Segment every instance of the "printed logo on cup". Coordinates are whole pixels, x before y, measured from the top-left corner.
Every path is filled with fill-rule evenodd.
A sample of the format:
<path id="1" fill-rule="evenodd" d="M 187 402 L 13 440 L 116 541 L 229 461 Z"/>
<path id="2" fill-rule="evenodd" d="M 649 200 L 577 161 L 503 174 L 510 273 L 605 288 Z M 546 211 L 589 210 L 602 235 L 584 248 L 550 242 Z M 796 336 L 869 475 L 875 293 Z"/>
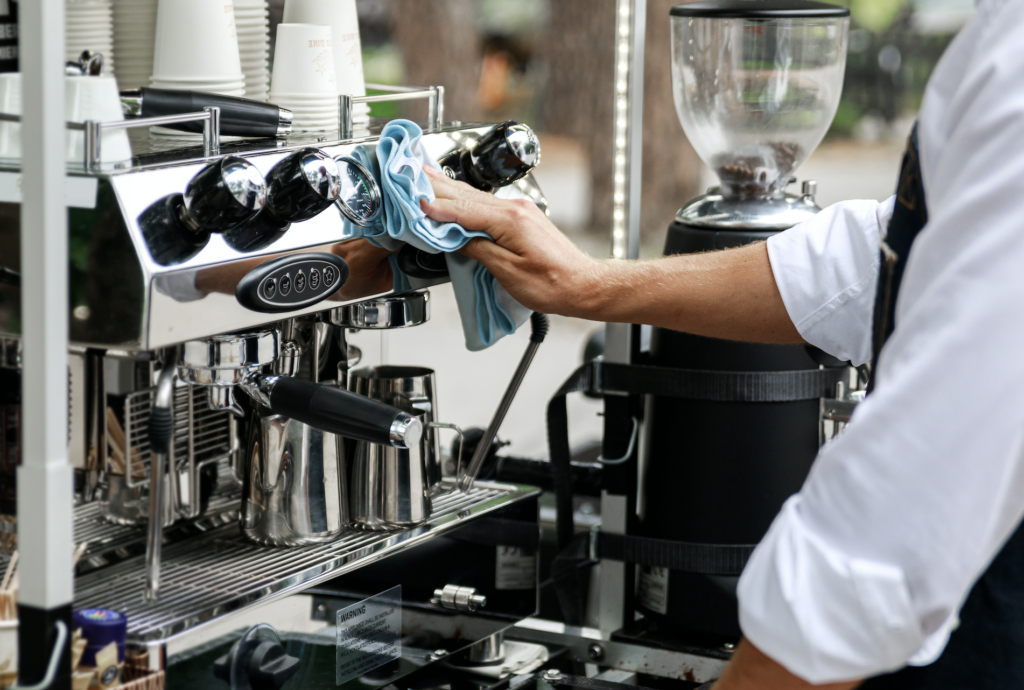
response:
<path id="1" fill-rule="evenodd" d="M 317 65 L 315 70 L 321 77 L 325 77 L 329 83 L 335 84 L 334 62 L 333 53 L 330 47 L 330 40 L 326 41 L 328 46 L 315 57 L 312 61 Z M 310 40 L 310 47 L 313 47 L 313 43 L 323 44 L 325 40 L 320 40 L 316 41 Z"/>
<path id="2" fill-rule="evenodd" d="M 104 686 L 109 686 L 113 684 L 118 677 L 119 669 L 115 664 L 105 669 L 101 675 L 101 684 Z"/>

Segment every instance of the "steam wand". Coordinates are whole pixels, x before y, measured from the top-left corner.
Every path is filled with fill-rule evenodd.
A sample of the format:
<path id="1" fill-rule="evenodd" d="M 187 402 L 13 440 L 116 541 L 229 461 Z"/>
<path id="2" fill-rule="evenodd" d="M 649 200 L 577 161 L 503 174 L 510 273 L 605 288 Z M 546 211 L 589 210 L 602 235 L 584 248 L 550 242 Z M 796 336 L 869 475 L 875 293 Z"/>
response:
<path id="1" fill-rule="evenodd" d="M 459 487 L 464 493 L 471 490 L 489 449 L 514 399 L 540 345 L 544 340 L 549 328 L 548 320 L 546 315 L 534 312 L 531 316 L 531 333 L 530 342 L 500 402 L 495 414 L 475 450 L 466 472 L 459 482 Z"/>

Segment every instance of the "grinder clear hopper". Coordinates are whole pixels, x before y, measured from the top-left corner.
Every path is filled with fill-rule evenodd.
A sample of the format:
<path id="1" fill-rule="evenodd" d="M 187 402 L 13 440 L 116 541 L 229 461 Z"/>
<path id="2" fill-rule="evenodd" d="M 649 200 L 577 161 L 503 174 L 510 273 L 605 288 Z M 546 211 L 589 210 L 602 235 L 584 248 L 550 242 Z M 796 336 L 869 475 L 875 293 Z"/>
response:
<path id="1" fill-rule="evenodd" d="M 672 77 L 676 109 L 685 133 L 701 158 L 721 179 L 723 197 L 772 196 L 782 192 L 794 171 L 821 142 L 837 109 L 843 85 L 849 18 L 848 8 L 803 0 L 718 0 L 680 5 L 672 9 Z"/>

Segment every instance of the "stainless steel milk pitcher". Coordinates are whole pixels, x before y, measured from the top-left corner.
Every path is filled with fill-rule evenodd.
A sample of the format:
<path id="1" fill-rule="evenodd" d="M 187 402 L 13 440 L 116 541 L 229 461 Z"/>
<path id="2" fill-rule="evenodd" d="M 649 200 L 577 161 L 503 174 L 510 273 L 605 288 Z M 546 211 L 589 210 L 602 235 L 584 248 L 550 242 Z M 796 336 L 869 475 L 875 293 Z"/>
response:
<path id="1" fill-rule="evenodd" d="M 332 541 L 342 534 L 349 522 L 346 495 L 346 480 L 339 456 L 338 437 L 301 422 L 279 415 L 262 415 L 254 411 L 250 418 L 248 442 L 245 447 L 247 476 L 243 484 L 243 504 L 241 527 L 244 534 L 254 542 L 276 546 L 294 546 Z"/>
<path id="2" fill-rule="evenodd" d="M 444 491 L 440 482 L 432 486 L 428 480 L 427 461 L 429 447 L 426 432 L 420 442 L 408 448 L 398 448 L 360 441 L 355 446 L 349 495 L 352 522 L 371 530 L 385 530 L 416 525 L 426 521 L 433 512 L 433 499 L 458 489 L 458 480 Z M 460 435 L 460 451 L 456 466 L 459 480 L 463 478 L 464 471 L 461 449 L 464 444 L 463 432 L 457 426 L 434 421 L 423 422 L 424 429 L 450 428 Z M 409 413 L 422 421 L 428 414 L 420 409 Z"/>
<path id="3" fill-rule="evenodd" d="M 349 390 L 353 392 L 390 405 L 414 415 L 420 411 L 424 429 L 423 455 L 424 479 L 429 495 L 436 495 L 441 489 L 440 439 L 432 423 L 438 421 L 435 372 L 426 367 L 384 365 L 359 369 L 349 373 Z"/>

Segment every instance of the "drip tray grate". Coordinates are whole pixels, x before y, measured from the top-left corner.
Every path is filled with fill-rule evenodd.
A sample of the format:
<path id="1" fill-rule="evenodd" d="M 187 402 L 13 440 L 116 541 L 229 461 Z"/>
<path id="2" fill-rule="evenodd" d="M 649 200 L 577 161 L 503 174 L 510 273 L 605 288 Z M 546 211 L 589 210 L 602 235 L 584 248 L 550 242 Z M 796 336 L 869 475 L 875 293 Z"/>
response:
<path id="1" fill-rule="evenodd" d="M 454 493 L 434 500 L 434 514 L 426 524 L 404 530 L 387 532 L 351 531 L 333 543 L 285 549 L 259 546 L 246 541 L 235 524 L 164 547 L 162 558 L 160 596 L 158 603 L 148 605 L 143 599 L 145 577 L 144 558 L 134 558 L 77 578 L 75 607 L 108 607 L 127 613 L 129 624 L 129 642 L 139 644 L 169 638 L 215 618 L 270 599 L 291 594 L 442 534 L 472 519 L 538 493 L 534 487 L 478 482 L 470 494 Z"/>

